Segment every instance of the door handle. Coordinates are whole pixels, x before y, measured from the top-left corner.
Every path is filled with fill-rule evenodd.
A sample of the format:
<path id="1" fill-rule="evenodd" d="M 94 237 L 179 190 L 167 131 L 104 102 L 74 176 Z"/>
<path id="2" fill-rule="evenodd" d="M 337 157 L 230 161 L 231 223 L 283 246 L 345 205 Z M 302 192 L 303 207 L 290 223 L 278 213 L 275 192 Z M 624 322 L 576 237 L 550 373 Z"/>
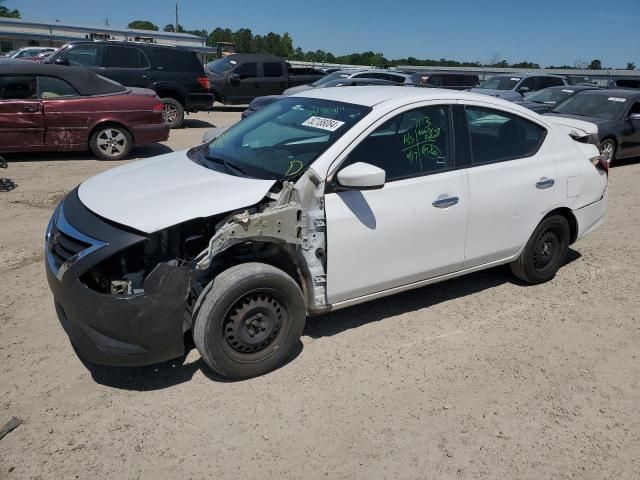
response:
<path id="1" fill-rule="evenodd" d="M 447 196 L 441 196 L 436 200 L 432 202 L 432 206 L 436 207 L 437 208 L 442 208 L 442 209 L 450 207 L 458 203 L 459 201 L 459 197 L 455 196 L 451 197 Z"/>
<path id="2" fill-rule="evenodd" d="M 39 106 L 33 105 L 28 105 L 24 106 L 24 111 L 29 112 L 38 112 L 39 110 Z"/>
<path id="3" fill-rule="evenodd" d="M 545 177 L 542 177 L 536 184 L 536 188 L 541 189 L 547 189 L 551 187 L 555 184 L 555 180 L 553 179 L 549 179 Z"/>
<path id="4" fill-rule="evenodd" d="M 142 78 L 148 80 L 152 80 L 153 78 L 152 76 L 148 75 L 142 75 Z"/>

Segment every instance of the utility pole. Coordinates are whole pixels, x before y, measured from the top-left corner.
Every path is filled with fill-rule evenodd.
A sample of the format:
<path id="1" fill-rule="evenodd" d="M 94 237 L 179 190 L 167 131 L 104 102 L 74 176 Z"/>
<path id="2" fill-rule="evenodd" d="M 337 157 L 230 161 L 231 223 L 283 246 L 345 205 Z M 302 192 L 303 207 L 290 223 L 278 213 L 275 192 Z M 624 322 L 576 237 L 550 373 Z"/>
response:
<path id="1" fill-rule="evenodd" d="M 175 8 L 175 32 L 177 33 L 179 32 L 178 27 L 179 27 L 178 12 L 178 4 L 176 1 Z"/>

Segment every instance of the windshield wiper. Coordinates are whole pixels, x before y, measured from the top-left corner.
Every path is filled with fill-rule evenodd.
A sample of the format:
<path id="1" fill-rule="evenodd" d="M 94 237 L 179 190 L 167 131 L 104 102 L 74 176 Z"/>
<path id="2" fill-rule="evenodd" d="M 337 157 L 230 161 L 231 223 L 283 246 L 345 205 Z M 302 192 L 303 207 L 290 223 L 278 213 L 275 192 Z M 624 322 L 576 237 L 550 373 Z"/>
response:
<path id="1" fill-rule="evenodd" d="M 229 162 L 228 160 L 221 158 L 204 155 L 204 158 L 222 165 L 229 171 L 235 170 L 243 175 L 246 175 L 246 171 L 240 167 L 236 165 Z"/>

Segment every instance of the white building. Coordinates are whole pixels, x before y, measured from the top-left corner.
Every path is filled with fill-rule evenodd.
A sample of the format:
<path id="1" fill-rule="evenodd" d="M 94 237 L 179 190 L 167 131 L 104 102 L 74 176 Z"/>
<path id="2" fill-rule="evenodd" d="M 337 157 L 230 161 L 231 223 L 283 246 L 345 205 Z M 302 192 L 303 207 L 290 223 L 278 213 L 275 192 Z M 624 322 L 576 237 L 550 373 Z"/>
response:
<path id="1" fill-rule="evenodd" d="M 77 25 L 59 22 L 40 22 L 0 17 L 0 54 L 4 54 L 10 51 L 29 46 L 46 46 L 59 47 L 69 42 L 74 41 L 92 39 L 105 39 L 131 41 L 145 41 L 159 44 L 186 47 L 201 53 L 215 53 L 215 49 L 206 46 L 206 38 L 184 33 L 176 33 L 101 26 L 91 26 Z"/>

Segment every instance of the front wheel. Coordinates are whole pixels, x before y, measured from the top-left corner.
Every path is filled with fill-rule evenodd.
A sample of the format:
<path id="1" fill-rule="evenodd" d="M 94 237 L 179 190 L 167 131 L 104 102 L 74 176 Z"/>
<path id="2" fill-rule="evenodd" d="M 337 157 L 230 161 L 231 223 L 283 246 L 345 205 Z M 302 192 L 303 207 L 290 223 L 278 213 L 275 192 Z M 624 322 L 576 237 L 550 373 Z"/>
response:
<path id="1" fill-rule="evenodd" d="M 552 215 L 542 220 L 528 241 L 523 251 L 518 259 L 511 263 L 511 269 L 513 274 L 520 279 L 531 284 L 543 283 L 552 279 L 566 259 L 570 238 L 570 230 L 568 220 L 563 215 Z"/>
<path id="2" fill-rule="evenodd" d="M 97 128 L 91 137 L 90 142 L 90 147 L 95 156 L 103 160 L 120 160 L 125 158 L 130 152 L 133 146 L 133 140 L 131 134 L 123 127 L 115 125 L 105 125 Z"/>
<path id="3" fill-rule="evenodd" d="M 294 355 L 304 328 L 306 317 L 305 301 L 300 287 L 288 274 L 270 265 L 259 263 L 247 263 L 232 267 L 218 275 L 203 291 L 197 303 L 193 331 L 194 342 L 203 359 L 213 370 L 226 377 L 234 379 L 243 379 L 262 375 L 282 365 Z"/>
<path id="4" fill-rule="evenodd" d="M 171 129 L 180 128 L 182 125 L 184 120 L 185 112 L 183 105 L 177 100 L 173 98 L 168 97 L 161 99 L 163 105 L 162 114 L 163 122 L 168 125 Z"/>
<path id="5" fill-rule="evenodd" d="M 601 148 L 601 154 L 603 158 L 606 162 L 608 166 L 612 165 L 615 159 L 616 151 L 616 145 L 614 141 L 610 139 L 602 141 Z"/>

